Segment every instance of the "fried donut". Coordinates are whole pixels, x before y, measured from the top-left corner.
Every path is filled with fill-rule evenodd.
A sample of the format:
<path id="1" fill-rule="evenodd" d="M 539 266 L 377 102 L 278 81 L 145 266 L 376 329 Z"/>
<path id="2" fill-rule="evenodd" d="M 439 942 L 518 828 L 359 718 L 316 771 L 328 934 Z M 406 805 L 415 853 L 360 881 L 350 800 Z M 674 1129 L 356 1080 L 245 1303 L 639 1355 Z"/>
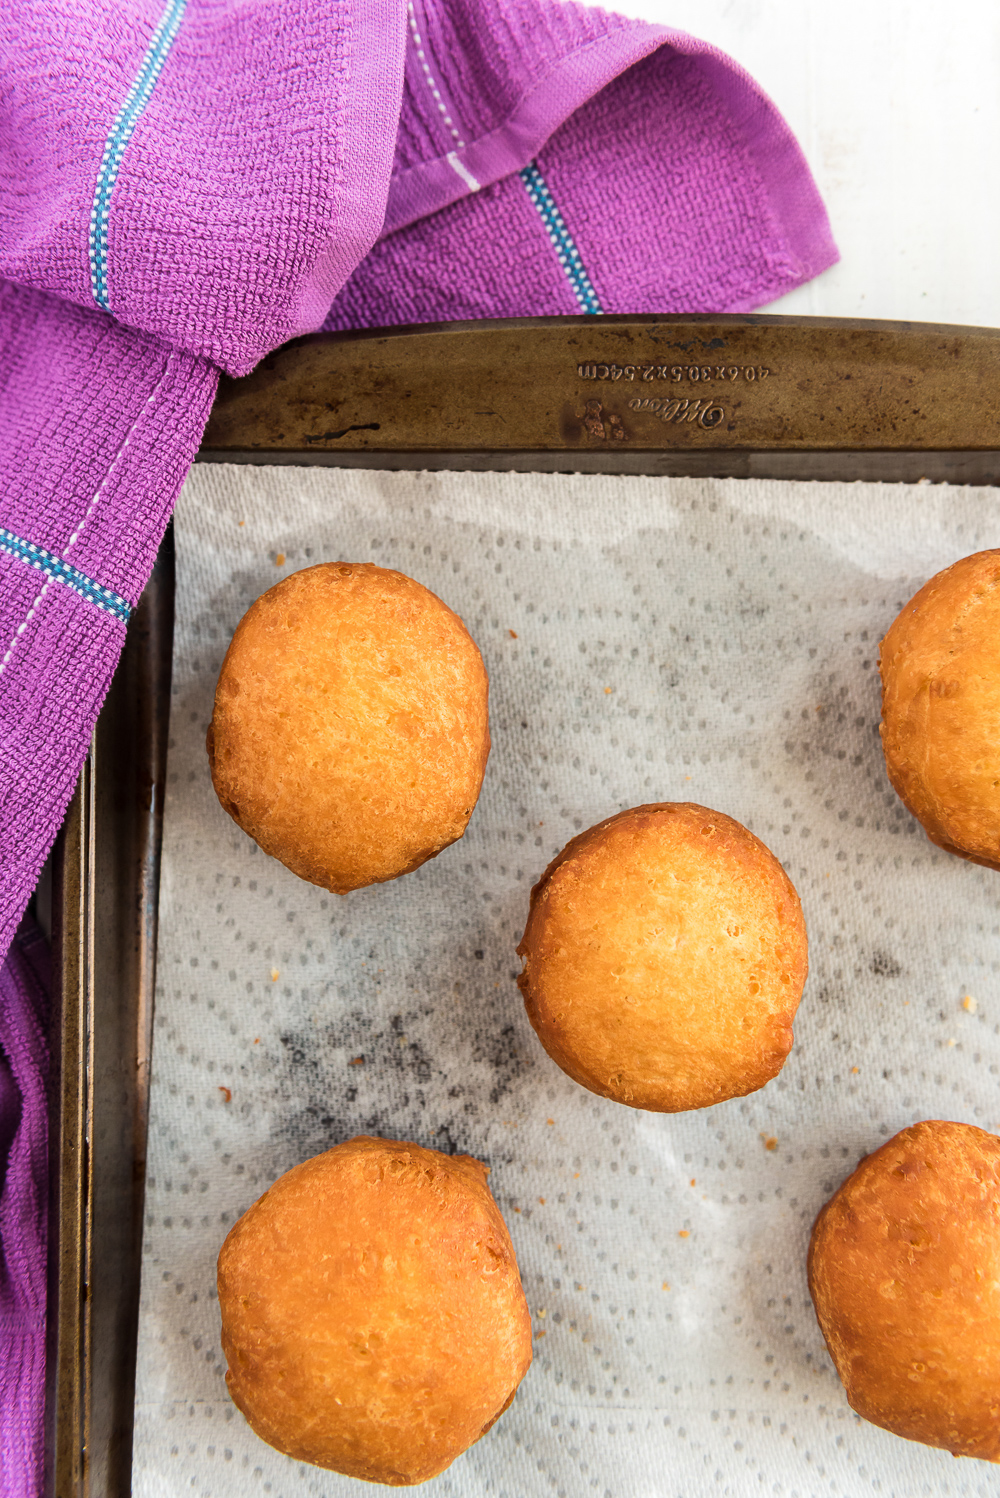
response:
<path id="1" fill-rule="evenodd" d="M 955 1122 L 925 1121 L 906 1129 L 863 1160 L 819 1213 L 813 1230 L 808 1259 L 809 1286 L 822 1332 L 852 1408 L 866 1419 L 902 1437 L 964 1455 L 1000 1462 L 1000 1139 L 976 1127 Z"/>
<path id="2" fill-rule="evenodd" d="M 416 1484 L 435 1476 L 485 1433 L 508 1407 L 532 1360 L 530 1319 L 509 1234 L 486 1183 L 487 1168 L 467 1155 L 449 1156 L 412 1144 L 359 1136 L 289 1170 L 234 1224 L 218 1257 L 218 1288 L 229 1393 L 258 1436 L 292 1458 L 357 1478 L 397 1486 Z"/>
<path id="3" fill-rule="evenodd" d="M 461 620 L 427 588 L 400 573 L 368 564 L 330 563 L 291 574 L 259 598 L 239 623 L 221 669 L 207 744 L 213 783 L 222 806 L 259 846 L 304 879 L 340 894 L 410 872 L 463 835 L 480 790 L 490 747 L 487 674 L 479 652 Z"/>
<path id="4" fill-rule="evenodd" d="M 757 1090 L 779 1072 L 793 1043 L 792 1023 L 807 974 L 807 939 L 798 895 L 777 860 L 751 832 L 727 816 L 690 803 L 662 803 L 622 811 L 573 839 L 549 866 L 532 892 L 529 918 L 518 951 L 525 965 L 518 979 L 530 1021 L 551 1058 L 576 1081 L 593 1092 L 637 1108 L 667 1112 L 700 1108 Z"/>
<path id="5" fill-rule="evenodd" d="M 1000 550 L 990 550 L 968 556 L 936 575 L 918 591 L 893 622 L 882 643 L 879 662 L 883 691 L 881 737 L 889 779 L 901 800 L 922 825 L 930 840 L 945 850 L 997 870 L 1000 864 Z"/>

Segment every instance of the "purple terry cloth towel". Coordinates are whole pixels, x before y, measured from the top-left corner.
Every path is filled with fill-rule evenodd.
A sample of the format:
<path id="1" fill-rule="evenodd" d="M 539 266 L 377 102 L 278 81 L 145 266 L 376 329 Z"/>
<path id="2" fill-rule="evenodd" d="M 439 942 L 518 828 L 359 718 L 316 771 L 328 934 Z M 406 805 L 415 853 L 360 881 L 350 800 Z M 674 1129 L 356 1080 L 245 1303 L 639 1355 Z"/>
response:
<path id="1" fill-rule="evenodd" d="M 838 259 L 825 211 L 798 144 L 775 107 L 744 70 L 717 49 L 680 32 L 550 0 L 515 7 L 504 0 L 459 0 L 445 5 L 410 0 L 402 110 L 383 233 L 334 302 L 324 327 L 329 330 L 472 318 L 613 312 L 743 312 L 759 307 L 820 273 Z"/>
<path id="2" fill-rule="evenodd" d="M 50 980 L 48 944 L 38 927 L 26 920 L 13 941 L 0 974 L 0 1491 L 12 1498 L 40 1493 L 42 1476 L 41 1437 L 45 1381 L 47 1165 L 47 996 Z"/>
<path id="3" fill-rule="evenodd" d="M 210 410 L 220 369 L 240 376 L 277 345 L 308 331 L 475 317 L 557 313 L 739 311 L 763 305 L 836 261 L 825 211 L 799 148 L 775 108 L 734 61 L 682 33 L 562 0 L 94 0 L 9 0 L 0 18 L 0 953 L 6 951 L 69 801 L 134 608 Z M 13 946 L 0 985 L 12 1037 L 0 1075 L 0 1137 L 17 1087 L 8 1183 L 19 1182 L 45 1117 L 42 1096 L 15 1058 L 40 1043 L 29 1010 L 6 996 L 24 994 L 24 950 Z M 0 1456 L 4 1494 L 32 1493 L 36 1447 L 11 1434 L 37 1402 L 38 1324 L 0 1344 Z M 10 1187 L 0 1225 L 5 1264 L 37 1263 L 43 1242 L 38 1212 Z"/>

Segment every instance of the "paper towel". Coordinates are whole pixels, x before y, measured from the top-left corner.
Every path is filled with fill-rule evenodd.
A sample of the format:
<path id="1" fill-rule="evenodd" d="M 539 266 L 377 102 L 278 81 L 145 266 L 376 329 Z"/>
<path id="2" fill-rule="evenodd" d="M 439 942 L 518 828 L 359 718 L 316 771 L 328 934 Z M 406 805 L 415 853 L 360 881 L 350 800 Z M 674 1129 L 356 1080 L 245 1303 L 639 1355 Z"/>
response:
<path id="1" fill-rule="evenodd" d="M 809 1228 L 819 1207 L 863 1155 L 914 1119 L 944 1116 L 1000 1131 L 1000 875 L 934 850 L 888 786 L 879 746 L 878 640 L 925 577 L 966 553 L 1000 543 L 999 493 L 971 488 L 526 475 L 401 473 L 206 465 L 194 468 L 177 508 L 178 588 L 135 1436 L 135 1492 L 143 1498 L 349 1497 L 382 1490 L 290 1461 L 259 1442 L 226 1396 L 214 1283 L 216 1253 L 231 1224 L 282 1170 L 362 1131 L 474 1154 L 491 1165 L 490 1183 L 511 1231 L 535 1325 L 535 1361 L 512 1407 L 485 1438 L 422 1491 L 465 1498 L 705 1498 L 709 1495 L 997 1495 L 1000 1473 L 903 1441 L 860 1421 L 849 1409 L 813 1316 L 804 1270 Z M 218 669 L 235 624 L 257 595 L 294 569 L 338 558 L 396 567 L 429 586 L 464 618 L 490 670 L 493 749 L 481 798 L 464 839 L 406 879 L 339 898 L 304 883 L 259 851 L 216 804 L 203 747 Z M 567 1079 L 538 1046 L 513 981 L 531 884 L 574 833 L 630 804 L 691 799 L 742 820 L 779 856 L 799 890 L 809 928 L 811 969 L 785 1070 L 761 1092 L 698 1113 L 654 1116 L 594 1097 Z"/>

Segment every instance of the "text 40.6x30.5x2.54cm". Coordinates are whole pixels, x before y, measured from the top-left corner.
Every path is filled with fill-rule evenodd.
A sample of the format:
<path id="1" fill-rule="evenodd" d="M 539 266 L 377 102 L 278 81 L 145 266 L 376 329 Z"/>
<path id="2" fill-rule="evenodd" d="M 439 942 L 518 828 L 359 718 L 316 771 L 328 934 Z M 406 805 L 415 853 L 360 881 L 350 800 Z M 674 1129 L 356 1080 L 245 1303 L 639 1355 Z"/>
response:
<path id="1" fill-rule="evenodd" d="M 578 376 L 583 379 L 616 381 L 623 378 L 630 381 L 640 379 L 647 382 L 659 379 L 678 383 L 686 379 L 692 382 L 724 381 L 733 382 L 743 379 L 749 382 L 763 381 L 773 372 L 767 366 L 709 365 L 651 365 L 583 364 L 577 365 Z"/>

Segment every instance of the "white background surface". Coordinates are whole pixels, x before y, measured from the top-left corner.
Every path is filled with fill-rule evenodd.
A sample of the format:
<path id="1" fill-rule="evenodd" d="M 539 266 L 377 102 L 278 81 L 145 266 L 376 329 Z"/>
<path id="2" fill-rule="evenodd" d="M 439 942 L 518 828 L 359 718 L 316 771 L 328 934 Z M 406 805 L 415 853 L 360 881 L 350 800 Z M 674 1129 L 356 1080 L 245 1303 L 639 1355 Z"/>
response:
<path id="1" fill-rule="evenodd" d="M 959 7 L 934 0 L 613 0 L 607 8 L 676 27 L 715 44 L 742 64 L 774 100 L 802 145 L 830 215 L 842 263 L 768 309 L 782 313 L 871 317 L 1000 326 L 1000 4 L 995 0 L 970 0 Z"/>

